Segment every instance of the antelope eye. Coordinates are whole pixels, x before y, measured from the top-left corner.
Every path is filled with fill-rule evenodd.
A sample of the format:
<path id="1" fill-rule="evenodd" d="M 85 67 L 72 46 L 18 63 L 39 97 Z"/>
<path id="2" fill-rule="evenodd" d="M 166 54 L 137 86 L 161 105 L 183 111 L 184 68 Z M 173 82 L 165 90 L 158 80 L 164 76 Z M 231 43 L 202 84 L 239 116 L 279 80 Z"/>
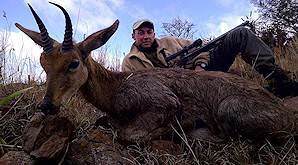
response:
<path id="1" fill-rule="evenodd" d="M 73 61 L 69 64 L 68 69 L 70 71 L 74 71 L 77 67 L 78 69 L 79 64 L 80 64 L 79 60 L 75 60 Z"/>

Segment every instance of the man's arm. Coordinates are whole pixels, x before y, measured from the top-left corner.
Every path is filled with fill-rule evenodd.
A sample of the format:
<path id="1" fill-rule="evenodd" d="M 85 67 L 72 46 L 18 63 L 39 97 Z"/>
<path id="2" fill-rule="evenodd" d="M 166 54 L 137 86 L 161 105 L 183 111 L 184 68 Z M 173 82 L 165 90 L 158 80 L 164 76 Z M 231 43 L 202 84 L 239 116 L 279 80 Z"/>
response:
<path id="1" fill-rule="evenodd" d="M 208 63 L 209 59 L 209 52 L 203 52 L 201 53 L 190 61 L 184 66 L 184 68 L 189 69 L 193 69 L 201 71 L 205 70 L 204 69 L 204 67 L 206 67 Z M 186 47 L 194 43 L 194 41 L 185 39 L 175 38 L 177 42 L 178 43 L 179 43 L 181 47 Z M 197 44 L 201 45 L 200 43 Z M 195 40 L 198 41 L 200 40 Z"/>
<path id="2" fill-rule="evenodd" d="M 175 38 L 175 39 L 177 42 L 181 47 L 185 47 L 190 45 L 194 42 L 191 40 L 179 38 Z"/>

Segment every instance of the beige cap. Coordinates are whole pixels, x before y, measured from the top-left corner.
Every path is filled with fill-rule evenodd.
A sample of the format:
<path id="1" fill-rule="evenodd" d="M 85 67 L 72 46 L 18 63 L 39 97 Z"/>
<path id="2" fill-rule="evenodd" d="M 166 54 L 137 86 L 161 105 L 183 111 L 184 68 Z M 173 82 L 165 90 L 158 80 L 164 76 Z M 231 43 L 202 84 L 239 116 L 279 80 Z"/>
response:
<path id="1" fill-rule="evenodd" d="M 143 23 L 150 23 L 148 25 L 154 29 L 154 27 L 153 22 L 148 19 L 143 19 L 136 21 L 133 25 L 133 30 L 135 30 L 139 28 Z"/>

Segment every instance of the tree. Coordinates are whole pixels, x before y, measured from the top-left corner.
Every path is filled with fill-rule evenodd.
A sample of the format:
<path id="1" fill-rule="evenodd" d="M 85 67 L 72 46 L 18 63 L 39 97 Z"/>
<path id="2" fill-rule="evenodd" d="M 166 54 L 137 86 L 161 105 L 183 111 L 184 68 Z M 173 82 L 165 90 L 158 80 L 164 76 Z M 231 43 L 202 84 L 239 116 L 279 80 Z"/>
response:
<path id="1" fill-rule="evenodd" d="M 274 26 L 277 26 L 282 29 L 286 29 L 288 32 L 297 33 L 298 31 L 298 11 L 297 0 L 251 0 L 253 4 L 257 7 L 259 12 L 260 12 L 262 18 L 268 22 L 270 24 Z"/>
<path id="2" fill-rule="evenodd" d="M 162 27 L 165 31 L 166 34 L 177 37 L 182 38 L 189 39 L 193 39 L 194 35 L 194 34 L 198 31 L 194 30 L 195 24 L 194 24 L 187 20 L 182 20 L 182 19 L 178 17 L 173 19 L 172 18 L 171 22 L 167 23 L 162 23 Z"/>
<path id="3" fill-rule="evenodd" d="M 275 40 L 273 44 L 281 46 L 287 39 L 288 36 L 292 36 L 298 33 L 298 8 L 296 0 L 251 0 L 251 1 L 258 9 L 259 14 L 260 12 L 260 20 L 258 24 L 258 33 L 262 36 L 260 37 L 265 38 L 272 41 L 272 37 Z"/>

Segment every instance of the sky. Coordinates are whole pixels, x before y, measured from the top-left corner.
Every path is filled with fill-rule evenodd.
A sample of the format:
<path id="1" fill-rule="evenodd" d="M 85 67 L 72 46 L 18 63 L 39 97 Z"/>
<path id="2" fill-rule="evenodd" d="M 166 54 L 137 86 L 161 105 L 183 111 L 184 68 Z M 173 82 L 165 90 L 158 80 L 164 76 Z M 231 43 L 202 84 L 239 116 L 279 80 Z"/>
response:
<path id="1" fill-rule="evenodd" d="M 179 17 L 184 20 L 187 20 L 195 24 L 194 30 L 198 30 L 195 34 L 195 38 L 210 37 L 215 37 L 244 22 L 240 19 L 250 15 L 250 12 L 256 9 L 250 4 L 250 0 L 149 0 L 81 0 L 52 0 L 50 1 L 61 5 L 67 10 L 71 17 L 74 31 L 74 39 L 79 42 L 85 37 L 95 32 L 111 25 L 117 18 L 120 22 L 119 28 L 106 45 L 107 45 L 111 57 L 117 55 L 122 59 L 124 54 L 128 53 L 133 40 L 131 37 L 132 28 L 132 24 L 139 19 L 147 18 L 153 21 L 155 25 L 155 29 L 157 37 L 165 34 L 161 27 L 162 23 L 169 22 L 173 19 Z M 41 51 L 40 47 L 33 43 L 30 38 L 26 36 L 14 26 L 16 22 L 32 30 L 39 31 L 27 4 L 28 2 L 34 8 L 43 21 L 51 37 L 60 42 L 63 40 L 65 21 L 62 12 L 56 7 L 48 3 L 48 0 L 1 0 L 0 5 L 0 39 L 7 35 L 8 44 L 7 49 L 11 51 L 11 62 L 16 63 L 27 71 L 34 70 L 32 66 L 39 67 L 39 56 Z M 29 62 L 31 66 L 22 66 L 25 62 Z M 257 13 L 253 12 L 253 17 L 257 17 Z"/>

